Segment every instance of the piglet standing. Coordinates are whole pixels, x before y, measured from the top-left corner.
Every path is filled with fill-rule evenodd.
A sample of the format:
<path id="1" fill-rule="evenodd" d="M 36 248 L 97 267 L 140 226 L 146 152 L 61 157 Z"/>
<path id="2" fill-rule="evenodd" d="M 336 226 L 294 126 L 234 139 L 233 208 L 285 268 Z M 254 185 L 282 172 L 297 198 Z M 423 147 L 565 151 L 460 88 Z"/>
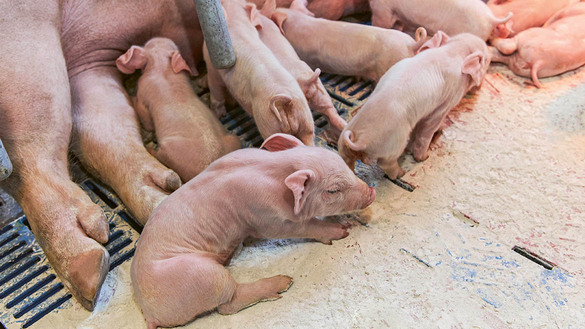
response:
<path id="1" fill-rule="evenodd" d="M 428 148 L 434 134 L 440 127 L 441 123 L 447 114 L 471 88 L 480 85 L 489 65 L 489 54 L 485 42 L 472 34 L 461 34 L 451 38 L 440 31 L 421 47 L 421 52 L 414 57 L 405 59 L 393 66 L 382 78 L 371 95 L 354 118 L 348 124 L 342 133 L 338 143 L 339 153 L 350 168 L 354 167 L 355 160 L 359 159 L 368 165 L 376 161 L 391 179 L 396 179 L 404 174 L 397 161 L 407 146 L 417 161 L 424 161 L 428 156 Z"/>
<path id="2" fill-rule="evenodd" d="M 229 92 L 242 107 L 253 117 L 261 135 L 266 138 L 275 133 L 286 133 L 296 136 L 307 145 L 314 145 L 314 122 L 304 94 L 293 76 L 280 64 L 278 60 L 262 42 L 259 37 L 258 33 L 251 21 L 252 12 L 256 9 L 255 5 L 237 0 L 224 0 L 222 4 L 225 11 L 227 24 L 235 53 L 237 58 L 235 66 L 228 69 L 217 69 L 211 64 L 207 50 L 204 45 L 204 56 L 208 71 L 208 84 L 210 91 L 211 107 L 220 117 L 226 114 L 225 103 Z"/>
<path id="3" fill-rule="evenodd" d="M 202 313 L 216 309 L 222 314 L 232 314 L 257 302 L 277 299 L 292 285 L 292 278 L 280 275 L 245 284 L 237 283 L 224 267 L 239 244 L 248 236 L 263 238 L 312 238 L 326 244 L 348 236 L 347 226 L 318 220 L 313 217 L 337 214 L 367 207 L 375 200 L 375 190 L 368 186 L 351 172 L 336 153 L 322 148 L 305 146 L 295 137 L 284 134 L 276 134 L 266 139 L 262 147 L 267 149 L 244 149 L 233 152 L 215 161 L 204 171 L 172 194 L 158 206 L 145 226 L 137 245 L 131 268 L 131 276 L 136 299 L 141 308 L 149 328 L 183 325 Z"/>
<path id="4" fill-rule="evenodd" d="M 387 70 L 393 65 L 404 58 L 412 57 L 426 39 L 426 31 L 422 28 L 417 30 L 416 41 L 408 35 L 402 32 L 359 24 L 339 21 L 332 21 L 320 18 L 315 18 L 307 14 L 302 0 L 294 0 L 290 9 L 278 8 L 272 13 L 271 17 L 276 23 L 284 35 L 296 51 L 300 58 L 313 68 L 319 67 L 325 72 L 350 76 L 355 76 L 378 81 Z M 273 0 L 267 0 L 265 7 L 269 5 Z"/>
<path id="5" fill-rule="evenodd" d="M 280 32 L 278 27 L 269 19 L 255 10 L 253 10 L 251 14 L 252 21 L 257 29 L 262 41 L 272 52 L 279 61 L 292 75 L 297 81 L 307 99 L 310 109 L 326 116 L 330 124 L 330 131 L 336 142 L 340 133 L 347 123 L 340 117 L 335 108 L 330 97 L 319 79 L 320 69 L 314 71 L 304 62 L 299 58 L 294 49 L 287 40 Z"/>
<path id="6" fill-rule="evenodd" d="M 579 0 L 556 0 L 552 1 L 548 0 L 491 0 L 487 2 L 488 6 L 496 16 L 503 16 L 512 11 L 513 16 L 509 21 L 505 23 L 505 28 L 498 34 L 502 38 L 510 38 L 529 28 L 536 27 L 541 27 L 554 13 Z"/>
<path id="7" fill-rule="evenodd" d="M 518 34 L 514 38 L 493 40 L 492 61 L 504 63 L 517 75 L 531 77 L 535 86 L 542 88 L 539 78 L 557 75 L 577 68 L 585 64 L 585 2 L 578 2 L 554 14 L 541 28 L 531 28 Z"/>
<path id="8" fill-rule="evenodd" d="M 179 53 L 178 48 L 172 40 L 165 38 L 153 38 L 142 47 L 133 46 L 115 61 L 120 72 L 130 74 L 137 70 L 144 71 L 137 83 L 137 95 L 134 106 L 141 123 L 145 129 L 156 133 L 158 148 L 150 152 L 163 164 L 177 172 L 183 182 L 190 180 L 218 158 L 241 147 L 239 139 L 227 133 L 215 116 L 195 94 L 189 82 L 191 71 Z"/>
<path id="9" fill-rule="evenodd" d="M 471 33 L 486 41 L 490 36 L 501 37 L 507 33 L 505 23 L 513 17 L 511 12 L 504 18 L 496 18 L 492 12 L 484 2 L 479 0 L 369 0 L 372 13 L 372 25 L 387 28 L 399 28 L 423 26 L 431 35 L 440 30 L 451 36 L 461 33 Z"/>

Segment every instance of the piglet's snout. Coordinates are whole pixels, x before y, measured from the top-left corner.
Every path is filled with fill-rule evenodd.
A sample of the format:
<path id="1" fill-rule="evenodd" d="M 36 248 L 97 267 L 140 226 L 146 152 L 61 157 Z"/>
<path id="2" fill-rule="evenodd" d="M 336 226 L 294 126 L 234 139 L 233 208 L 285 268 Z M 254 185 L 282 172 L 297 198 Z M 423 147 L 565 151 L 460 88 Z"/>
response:
<path id="1" fill-rule="evenodd" d="M 368 197 L 366 200 L 366 201 L 362 207 L 362 209 L 367 207 L 371 204 L 372 204 L 375 199 L 376 195 L 376 191 L 375 188 L 371 187 L 368 187 L 368 194 L 367 192 Z"/>

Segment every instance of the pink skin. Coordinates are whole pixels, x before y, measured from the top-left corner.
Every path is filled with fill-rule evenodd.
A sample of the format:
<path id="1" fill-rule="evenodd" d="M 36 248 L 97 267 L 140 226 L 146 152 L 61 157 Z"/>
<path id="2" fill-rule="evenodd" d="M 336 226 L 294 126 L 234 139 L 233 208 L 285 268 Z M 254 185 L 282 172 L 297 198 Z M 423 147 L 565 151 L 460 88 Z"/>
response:
<path id="1" fill-rule="evenodd" d="M 237 0 L 225 0 L 222 4 L 225 10 L 227 23 L 232 43 L 237 59 L 235 66 L 228 69 L 215 69 L 209 59 L 206 47 L 203 52 L 208 71 L 208 84 L 210 91 L 211 107 L 219 117 L 226 114 L 225 103 L 229 93 L 253 117 L 261 135 L 266 138 L 275 133 L 287 133 L 297 137 L 307 145 L 314 145 L 314 122 L 305 96 L 295 78 L 283 67 L 272 53 L 262 42 L 251 20 L 251 15 L 256 9 L 255 5 L 250 3 L 244 4 Z"/>
<path id="2" fill-rule="evenodd" d="M 585 64 L 585 3 L 574 4 L 559 12 L 549 19 L 542 28 L 530 28 L 509 39 L 500 39 L 492 41 L 495 48 L 491 48 L 492 56 L 492 61 L 504 63 L 517 75 L 531 77 L 535 87 L 543 87 L 538 78 L 554 76 L 577 68 Z"/>
<path id="3" fill-rule="evenodd" d="M 273 13 L 272 17 L 301 59 L 314 69 L 318 67 L 325 72 L 350 76 L 357 76 L 378 81 L 387 70 L 393 65 L 404 58 L 412 57 L 425 40 L 426 36 L 424 29 L 420 29 L 417 36 L 418 42 L 406 34 L 398 31 L 385 29 L 359 24 L 315 18 L 310 16 L 298 9 L 303 7 L 302 1 L 295 0 L 290 9 L 277 8 Z"/>
<path id="4" fill-rule="evenodd" d="M 159 161 L 179 174 L 183 182 L 190 180 L 202 171 L 216 159 L 241 147 L 239 139 L 227 133 L 210 110 L 195 94 L 189 82 L 190 69 L 180 54 L 174 42 L 166 38 L 153 38 L 143 47 L 133 46 L 123 55 L 119 57 L 116 63 L 119 70 L 126 74 L 130 74 L 137 70 L 143 70 L 137 84 L 137 96 L 134 104 L 139 118 L 145 130 L 156 132 L 158 148 L 150 151 Z"/>
<path id="5" fill-rule="evenodd" d="M 416 27 L 421 26 L 427 29 L 428 33 L 432 35 L 440 30 L 451 36 L 462 33 L 472 33 L 486 41 L 494 32 L 496 37 L 503 33 L 507 33 L 505 24 L 512 16 L 511 12 L 504 18 L 497 18 L 482 0 L 449 0 L 445 1 L 437 0 L 370 0 L 372 15 L 372 25 L 386 28 L 401 27 Z"/>
<path id="6" fill-rule="evenodd" d="M 141 44 L 155 35 L 167 36 L 177 43 L 188 64 L 192 66 L 202 58 L 202 36 L 192 0 L 164 0 L 145 3 L 135 0 L 119 2 L 90 1 L 22 0 L 17 7 L 11 2 L 0 2 L 3 18 L 0 22 L 0 91 L 0 135 L 14 165 L 13 175 L 1 184 L 21 205 L 35 235 L 59 277 L 84 308 L 91 309 L 108 270 L 109 256 L 101 244 L 108 240 L 108 223 L 103 211 L 70 179 L 67 160 L 70 138 L 74 141 L 71 147 L 84 167 L 112 187 L 138 221 L 145 223 L 151 212 L 166 196 L 181 184 L 178 175 L 164 166 L 147 152 L 142 143 L 138 121 L 123 86 L 120 72 L 115 68 L 115 61 L 131 44 Z"/>
<path id="7" fill-rule="evenodd" d="M 308 11 L 318 17 L 333 20 L 338 20 L 343 17 L 354 14 L 365 13 L 370 10 L 368 0 L 309 0 L 307 7 Z M 290 8 L 293 0 L 276 0 L 276 7 L 281 8 Z M 264 9 L 263 5 L 265 4 L 266 0 L 248 0 L 248 1 L 256 4 L 258 8 Z"/>
<path id="8" fill-rule="evenodd" d="M 263 15 L 253 13 L 255 25 L 262 41 L 272 52 L 286 70 L 288 70 L 297 81 L 307 99 L 310 109 L 326 116 L 330 124 L 329 132 L 336 142 L 341 132 L 347 123 L 344 119 L 340 117 L 319 78 L 319 70 L 314 72 L 308 65 L 299 58 L 294 49 L 287 40 L 280 32 L 279 28 L 268 18 Z"/>
<path id="9" fill-rule="evenodd" d="M 434 133 L 438 131 L 443 120 L 447 114 L 471 88 L 480 85 L 489 65 L 489 54 L 484 41 L 471 34 L 461 34 L 451 38 L 439 31 L 436 35 L 421 47 L 422 51 L 414 57 L 403 60 L 394 66 L 384 75 L 369 98 L 357 114 L 348 124 L 342 133 L 338 145 L 339 153 L 351 169 L 354 165 L 355 160 L 359 159 L 368 164 L 377 160 L 379 165 L 392 180 L 405 174 L 396 161 L 405 149 L 412 153 L 416 161 L 423 161 L 428 158 L 428 149 Z"/>
<path id="10" fill-rule="evenodd" d="M 542 26 L 553 14 L 567 6 L 579 0 L 557 0 L 553 1 L 545 0 L 491 0 L 486 3 L 496 17 L 503 17 L 512 11 L 513 17 L 505 24 L 506 29 L 500 33 L 500 37 L 505 38 L 510 38 L 529 28 Z"/>
<path id="11" fill-rule="evenodd" d="M 268 150 L 254 149 L 238 150 L 217 160 L 204 171 L 170 196 L 156 209 L 142 232 L 132 264 L 131 275 L 136 299 L 142 310 L 149 329 L 182 325 L 192 320 L 199 314 L 216 309 L 222 314 L 232 314 L 255 303 L 280 298 L 279 293 L 287 290 L 292 283 L 292 278 L 282 275 L 244 284 L 238 284 L 224 267 L 239 244 L 248 236 L 260 238 L 311 238 L 330 245 L 333 240 L 345 238 L 348 234 L 346 226 L 319 220 L 313 217 L 337 214 L 367 207 L 375 200 L 375 190 L 368 186 L 351 172 L 336 153 L 317 147 L 307 147 L 299 140 L 287 134 L 276 134 L 267 139 L 262 146 Z"/>

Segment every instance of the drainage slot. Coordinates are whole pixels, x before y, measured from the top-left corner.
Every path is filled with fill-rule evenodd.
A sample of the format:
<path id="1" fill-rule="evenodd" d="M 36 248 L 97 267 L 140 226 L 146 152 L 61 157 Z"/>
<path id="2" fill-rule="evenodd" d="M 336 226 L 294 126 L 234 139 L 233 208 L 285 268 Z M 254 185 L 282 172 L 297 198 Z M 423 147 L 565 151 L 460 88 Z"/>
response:
<path id="1" fill-rule="evenodd" d="M 24 264 L 0 280 L 0 286 L 3 285 L 9 281 L 32 266 L 36 263 L 40 261 L 40 257 L 36 256 L 35 257 Z"/>
<path id="2" fill-rule="evenodd" d="M 118 252 L 125 247 L 129 245 L 132 241 L 131 239 L 127 238 L 124 240 L 119 244 L 108 250 L 109 254 L 112 256 Z"/>
<path id="3" fill-rule="evenodd" d="M 19 234 L 15 232 L 6 238 L 2 240 L 0 240 L 0 247 L 2 247 L 7 244 L 11 241 L 17 238 L 19 235 Z"/>
<path id="4" fill-rule="evenodd" d="M 541 266 L 548 270 L 552 270 L 557 265 L 553 263 L 530 251 L 524 248 L 517 246 L 513 246 L 512 250 L 524 257 Z"/>
<path id="5" fill-rule="evenodd" d="M 349 92 L 349 95 L 352 96 L 353 96 L 365 89 L 365 88 L 370 86 L 370 82 L 363 82 L 359 84 L 357 88 Z"/>
<path id="6" fill-rule="evenodd" d="M 63 284 L 59 282 L 59 283 L 54 286 L 49 290 L 45 292 L 28 304 L 13 316 L 17 319 L 21 317 L 32 309 L 34 308 L 52 296 L 56 293 L 63 288 Z"/>
<path id="7" fill-rule="evenodd" d="M 0 266 L 0 273 L 1 273 L 7 269 L 20 261 L 29 255 L 33 252 L 32 248 L 29 248 L 19 255 L 13 259 L 12 259 L 5 263 Z"/>
<path id="8" fill-rule="evenodd" d="M 31 280 L 36 278 L 37 277 L 41 274 L 48 270 L 48 266 L 47 265 L 43 265 L 43 266 L 39 268 L 33 272 L 29 274 L 24 277 L 19 281 L 10 286 L 9 288 L 1 292 L 0 293 L 0 299 L 2 299 L 9 295 L 31 281 Z"/>
<path id="9" fill-rule="evenodd" d="M 43 317 L 61 305 L 65 302 L 69 300 L 72 296 L 71 294 L 66 294 L 55 301 L 39 312 L 33 316 L 23 324 L 23 328 L 27 328 L 29 327 Z"/>
<path id="10" fill-rule="evenodd" d="M 117 207 L 117 203 L 114 201 L 107 195 L 103 192 L 94 184 L 90 181 L 87 181 L 83 184 L 89 189 L 103 201 L 106 205 L 112 209 L 114 209 Z"/>
<path id="11" fill-rule="evenodd" d="M 350 107 L 354 106 L 354 103 L 351 102 L 333 93 L 329 92 L 328 92 L 331 98 L 332 98 Z"/>
<path id="12" fill-rule="evenodd" d="M 15 245 L 8 250 L 0 254 L 0 260 L 9 255 L 13 252 L 26 244 L 25 242 L 21 240 Z"/>
<path id="13" fill-rule="evenodd" d="M 13 228 L 14 227 L 10 224 L 8 225 L 7 225 L 1 229 L 0 230 L 0 235 L 1 235 L 7 232 Z"/>
<path id="14" fill-rule="evenodd" d="M 120 258 L 119 258 L 111 263 L 110 264 L 110 271 L 121 264 L 125 261 L 130 258 L 134 255 L 135 250 L 133 247 L 133 249 L 121 255 Z"/>
<path id="15" fill-rule="evenodd" d="M 123 233 L 121 230 L 118 230 L 114 232 L 109 236 L 108 242 L 104 245 L 107 246 L 111 245 L 116 239 L 117 239 L 124 234 Z"/>
<path id="16" fill-rule="evenodd" d="M 20 294 L 12 300 L 6 304 L 6 308 L 11 308 L 25 299 L 25 298 L 30 296 L 54 280 L 57 277 L 53 274 L 50 274 L 50 275 L 46 277 L 42 280 L 38 282 L 31 287 L 27 289 Z"/>
<path id="17" fill-rule="evenodd" d="M 370 90 L 368 90 L 362 95 L 358 98 L 361 101 L 368 97 L 372 92 L 371 88 Z"/>
<path id="18" fill-rule="evenodd" d="M 123 210 L 120 211 L 116 213 L 125 221 L 136 231 L 139 233 L 141 233 L 143 227 L 139 224 L 133 219 Z"/>
<path id="19" fill-rule="evenodd" d="M 385 173 L 384 178 L 385 178 L 389 180 L 396 185 L 405 190 L 409 192 L 413 192 L 416 188 L 409 183 L 404 181 L 403 180 L 399 178 L 395 180 L 390 179 Z"/>

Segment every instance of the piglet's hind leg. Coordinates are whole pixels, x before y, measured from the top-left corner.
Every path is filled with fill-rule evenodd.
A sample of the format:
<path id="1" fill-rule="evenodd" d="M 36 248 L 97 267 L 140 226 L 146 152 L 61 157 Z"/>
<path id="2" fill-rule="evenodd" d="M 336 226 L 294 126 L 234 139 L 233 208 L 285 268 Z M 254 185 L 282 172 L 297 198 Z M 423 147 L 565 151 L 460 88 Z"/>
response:
<path id="1" fill-rule="evenodd" d="M 218 307 L 218 312 L 225 315 L 237 313 L 239 311 L 263 301 L 271 301 L 281 298 L 280 293 L 287 291 L 293 282 L 293 278 L 283 275 L 278 275 L 276 276 L 262 279 L 252 283 L 238 284 L 231 300 L 227 303 L 223 304 Z"/>

